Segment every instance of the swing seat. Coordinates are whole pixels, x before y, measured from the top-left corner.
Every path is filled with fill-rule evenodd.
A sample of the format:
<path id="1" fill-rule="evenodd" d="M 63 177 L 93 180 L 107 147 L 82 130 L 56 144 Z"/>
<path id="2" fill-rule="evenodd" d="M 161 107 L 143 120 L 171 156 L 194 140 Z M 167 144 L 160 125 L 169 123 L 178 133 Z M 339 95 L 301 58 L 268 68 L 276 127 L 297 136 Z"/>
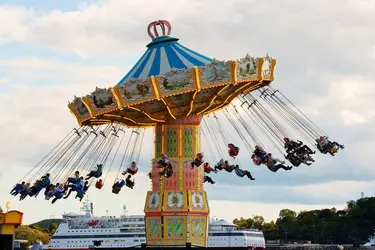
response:
<path id="1" fill-rule="evenodd" d="M 112 193 L 117 194 L 120 192 L 121 188 L 119 187 L 115 187 L 113 188 L 112 189 Z"/>
<path id="2" fill-rule="evenodd" d="M 103 182 L 101 182 L 97 181 L 95 185 L 95 186 L 97 189 L 101 189 L 103 186 Z"/>

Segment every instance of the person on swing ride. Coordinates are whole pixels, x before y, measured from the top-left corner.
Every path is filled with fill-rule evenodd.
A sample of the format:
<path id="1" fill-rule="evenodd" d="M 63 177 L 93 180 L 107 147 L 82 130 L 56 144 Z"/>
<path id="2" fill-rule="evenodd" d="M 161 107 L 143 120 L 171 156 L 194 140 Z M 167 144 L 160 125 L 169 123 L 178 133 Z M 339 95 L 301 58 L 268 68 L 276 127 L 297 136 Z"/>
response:
<path id="1" fill-rule="evenodd" d="M 313 163 L 311 162 L 315 162 L 315 161 L 310 155 L 305 152 L 301 152 L 297 150 L 297 152 L 295 153 L 297 157 L 299 157 L 302 163 L 309 166 Z"/>
<path id="2" fill-rule="evenodd" d="M 261 159 L 262 163 L 265 163 L 267 159 L 268 155 L 266 151 L 261 147 L 257 145 L 256 144 L 255 149 L 253 153 Z"/>
<path id="3" fill-rule="evenodd" d="M 47 188 L 50 184 L 50 175 L 51 174 L 47 173 L 34 183 L 34 184 L 30 189 L 28 194 L 31 198 L 33 196 L 37 197 L 39 193 L 42 189 Z"/>
<path id="4" fill-rule="evenodd" d="M 133 189 L 134 185 L 135 185 L 135 181 L 133 180 L 132 182 L 131 178 L 132 176 L 133 175 L 129 174 L 126 179 L 125 182 L 126 184 L 125 185 L 130 188 Z"/>
<path id="5" fill-rule="evenodd" d="M 85 181 L 84 186 L 79 185 L 78 187 L 77 185 L 76 191 L 77 193 L 75 199 L 80 198 L 80 200 L 81 202 L 83 198 L 90 186 L 88 185 L 88 181 Z"/>
<path id="6" fill-rule="evenodd" d="M 126 183 L 125 180 L 120 180 L 122 181 L 117 181 L 113 184 L 112 188 L 112 192 L 116 194 L 118 194 L 121 190 L 122 188 L 125 184 Z"/>
<path id="7" fill-rule="evenodd" d="M 255 180 L 255 178 L 253 178 L 251 174 L 248 170 L 245 170 L 238 168 L 235 169 L 235 174 L 240 177 L 242 178 L 243 177 L 246 175 L 250 180 Z"/>
<path id="8" fill-rule="evenodd" d="M 158 164 L 162 166 L 162 167 L 166 167 L 169 163 L 169 159 L 167 155 L 166 154 L 162 154 L 161 157 L 161 158 L 158 162 Z"/>
<path id="9" fill-rule="evenodd" d="M 123 170 L 122 175 L 126 175 L 126 173 L 128 173 L 132 175 L 135 175 L 137 173 L 138 169 L 137 165 L 135 161 L 132 161 L 130 166 L 124 171 Z"/>
<path id="10" fill-rule="evenodd" d="M 194 170 L 194 166 L 198 167 L 202 165 L 203 163 L 203 153 L 201 152 L 199 153 L 197 153 L 195 160 L 191 162 L 191 165 Z"/>
<path id="11" fill-rule="evenodd" d="M 25 188 L 22 190 L 21 190 L 19 194 L 20 194 L 20 198 L 19 199 L 20 201 L 24 199 L 25 197 L 26 199 L 26 197 L 30 191 L 31 187 L 30 188 L 31 184 L 32 183 L 26 183 Z"/>
<path id="12" fill-rule="evenodd" d="M 72 184 L 68 185 L 68 189 L 69 187 L 70 189 L 65 197 L 63 197 L 63 199 L 67 199 L 73 191 L 77 191 L 77 189 L 83 188 L 85 184 L 83 176 L 82 175 L 79 179 L 79 180 L 78 184 Z"/>
<path id="13" fill-rule="evenodd" d="M 229 145 L 228 143 L 228 147 L 229 151 L 228 149 L 229 156 L 234 158 L 238 155 L 239 151 L 239 147 L 235 146 L 234 144 L 230 143 Z"/>
<path id="14" fill-rule="evenodd" d="M 86 175 L 88 176 L 84 179 L 87 180 L 88 180 L 93 177 L 98 178 L 102 176 L 102 171 L 103 165 L 101 164 L 97 164 L 97 169 L 95 170 L 91 170 L 89 174 Z"/>
<path id="15" fill-rule="evenodd" d="M 16 184 L 10 192 L 11 195 L 17 196 L 20 192 L 26 188 L 24 180 L 23 182 L 19 183 Z"/>
<path id="16" fill-rule="evenodd" d="M 251 156 L 251 158 L 254 164 L 258 166 L 262 164 L 262 161 L 260 157 L 254 154 Z"/>
<path id="17" fill-rule="evenodd" d="M 61 185 L 56 185 L 54 195 L 55 198 L 53 199 L 51 203 L 54 204 L 57 200 L 62 198 L 65 193 L 67 189 L 67 186 L 63 184 L 59 184 Z"/>
<path id="18" fill-rule="evenodd" d="M 162 168 L 162 172 L 161 170 L 159 174 L 161 179 L 162 176 L 165 176 L 165 178 L 168 178 L 172 176 L 173 174 L 173 168 L 171 164 L 169 162 L 168 165 L 165 167 L 160 167 Z"/>
<path id="19" fill-rule="evenodd" d="M 215 182 L 211 179 L 212 178 L 206 175 L 204 175 L 204 183 L 207 182 L 209 182 L 211 184 L 215 184 Z"/>
<path id="20" fill-rule="evenodd" d="M 53 184 L 51 184 L 47 187 L 46 188 L 44 194 L 45 195 L 45 199 L 48 200 L 52 197 L 54 196 L 55 190 L 55 185 Z M 58 184 L 60 183 L 56 184 L 56 185 L 60 185 Z"/>
<path id="21" fill-rule="evenodd" d="M 288 138 L 284 138 L 284 147 L 286 150 L 287 154 L 291 152 L 294 152 L 298 150 L 300 153 L 305 152 L 309 154 L 315 154 L 315 152 L 310 149 L 307 145 L 303 145 L 303 142 L 297 140 L 297 142 Z"/>
<path id="22" fill-rule="evenodd" d="M 269 153 L 267 158 L 266 165 L 269 170 L 273 172 L 276 172 L 281 168 L 285 170 L 291 170 L 292 168 L 293 167 L 282 165 L 286 162 L 280 160 L 276 158 L 273 158 L 271 154 Z"/>
<path id="23" fill-rule="evenodd" d="M 224 169 L 226 171 L 230 173 L 234 171 L 233 170 L 240 168 L 239 167 L 239 165 L 231 165 L 227 164 Z"/>
<path id="24" fill-rule="evenodd" d="M 214 167 L 214 169 L 215 171 L 220 170 L 220 171 L 224 169 L 229 165 L 228 161 L 224 161 L 222 158 Z"/>
<path id="25" fill-rule="evenodd" d="M 67 183 L 78 184 L 80 181 L 80 173 L 79 171 L 75 171 L 74 175 L 72 177 L 68 177 Z"/>
<path id="26" fill-rule="evenodd" d="M 206 164 L 205 162 L 203 166 L 204 168 L 204 172 L 208 174 L 213 171 L 215 173 L 219 172 L 218 171 L 214 169 L 210 166 L 208 162 L 206 162 Z"/>
<path id="27" fill-rule="evenodd" d="M 302 159 L 299 157 L 293 152 L 292 152 L 285 155 L 284 156 L 294 167 L 298 167 L 302 162 Z"/>
<path id="28" fill-rule="evenodd" d="M 342 149 L 346 148 L 342 145 L 338 143 L 335 141 L 333 142 L 328 139 L 328 136 L 320 136 L 320 138 L 316 139 L 317 145 L 316 145 L 319 151 L 324 154 L 329 153 L 333 156 L 335 155 L 335 154 L 340 148 Z"/>
<path id="29" fill-rule="evenodd" d="M 101 189 L 103 187 L 103 183 L 102 179 L 101 179 L 97 180 L 97 181 L 95 185 L 96 188 Z"/>

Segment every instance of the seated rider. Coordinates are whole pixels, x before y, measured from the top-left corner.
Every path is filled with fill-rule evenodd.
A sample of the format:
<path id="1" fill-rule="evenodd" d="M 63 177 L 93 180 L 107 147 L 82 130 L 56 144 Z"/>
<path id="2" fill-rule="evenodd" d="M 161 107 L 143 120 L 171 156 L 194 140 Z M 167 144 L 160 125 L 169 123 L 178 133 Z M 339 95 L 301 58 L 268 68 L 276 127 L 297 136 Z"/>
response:
<path id="1" fill-rule="evenodd" d="M 285 170 L 290 170 L 293 168 L 288 166 L 282 165 L 286 162 L 280 160 L 276 158 L 273 158 L 271 154 L 269 152 L 267 159 L 266 165 L 269 170 L 273 172 L 276 172 L 281 168 Z"/>
<path id="2" fill-rule="evenodd" d="M 135 184 L 134 179 L 132 182 L 131 177 L 132 177 L 131 174 L 129 174 L 126 179 L 125 181 L 126 183 L 125 185 L 130 188 L 133 189 L 133 188 Z"/>
<path id="3" fill-rule="evenodd" d="M 296 151 L 295 155 L 299 158 L 300 158 L 301 162 L 309 166 L 313 163 L 310 162 L 315 162 L 315 160 L 308 154 L 304 152 Z"/>
<path id="4" fill-rule="evenodd" d="M 20 201 L 24 199 L 28 194 L 30 192 L 31 186 L 30 188 L 31 184 L 32 183 L 26 183 L 25 187 L 24 189 L 20 191 L 20 199 L 19 199 Z"/>
<path id="5" fill-rule="evenodd" d="M 37 197 L 37 196 L 42 189 L 47 188 L 50 184 L 50 175 L 51 174 L 47 173 L 34 183 L 34 184 L 30 189 L 28 193 L 29 196 L 33 196 Z"/>
<path id="6" fill-rule="evenodd" d="M 134 161 L 132 162 L 131 163 L 131 164 L 126 170 L 122 172 L 122 175 L 126 175 L 126 173 L 128 173 L 132 175 L 134 175 L 138 172 L 138 168 L 136 162 Z"/>
<path id="7" fill-rule="evenodd" d="M 16 184 L 10 192 L 10 194 L 16 196 L 22 191 L 26 188 L 24 180 L 23 182 L 19 183 Z"/>
<path id="8" fill-rule="evenodd" d="M 255 180 L 255 178 L 253 178 L 251 174 L 248 170 L 245 170 L 238 168 L 235 169 L 235 174 L 240 177 L 244 177 L 245 175 L 251 180 Z"/>
<path id="9" fill-rule="evenodd" d="M 215 184 L 215 182 L 211 179 L 212 178 L 206 175 L 204 175 L 204 183 L 207 182 L 209 182 L 211 184 Z"/>
<path id="10" fill-rule="evenodd" d="M 299 157 L 294 153 L 290 153 L 286 155 L 283 156 L 295 167 L 297 167 L 302 163 L 302 159 Z"/>
<path id="11" fill-rule="evenodd" d="M 204 172 L 208 174 L 213 171 L 213 172 L 217 173 L 217 170 L 213 169 L 209 164 L 207 161 L 206 164 L 205 162 L 203 166 L 204 168 Z"/>
<path id="12" fill-rule="evenodd" d="M 83 189 L 83 188 L 85 185 L 84 179 L 82 175 L 78 180 L 79 180 L 78 184 L 74 184 L 68 185 L 68 189 L 69 187 L 70 189 L 65 197 L 63 197 L 63 199 L 67 199 L 73 191 L 77 191 L 79 189 Z"/>
<path id="13" fill-rule="evenodd" d="M 117 194 L 125 184 L 125 180 L 120 180 L 122 181 L 117 181 L 113 184 L 112 188 L 112 192 Z"/>
<path id="14" fill-rule="evenodd" d="M 340 147 L 342 149 L 346 148 L 342 145 L 334 141 L 335 142 L 331 142 L 328 138 L 327 136 L 320 136 L 320 138 L 316 139 L 317 144 L 317 148 L 318 148 L 320 152 L 324 154 L 329 153 L 333 156 L 337 151 Z"/>
<path id="15" fill-rule="evenodd" d="M 230 143 L 231 144 L 228 144 L 229 151 L 228 149 L 229 156 L 234 158 L 238 155 L 239 151 L 239 147 L 235 146 L 235 145 Z"/>
<path id="16" fill-rule="evenodd" d="M 256 145 L 255 148 L 254 152 L 253 153 L 261 159 L 262 163 L 265 163 L 267 159 L 268 155 L 266 151 L 262 148 L 260 146 Z"/>
<path id="17" fill-rule="evenodd" d="M 162 171 L 161 170 L 159 174 L 161 179 L 162 175 L 163 176 L 167 178 L 171 177 L 173 174 L 173 168 L 171 164 L 170 163 L 165 167 L 161 167 L 163 168 Z"/>
<path id="18" fill-rule="evenodd" d="M 228 166 L 228 161 L 224 161 L 222 158 L 214 167 L 214 169 L 215 171 L 220 170 L 220 171 L 224 169 Z"/>
<path id="19" fill-rule="evenodd" d="M 191 162 L 191 165 L 193 169 L 195 165 L 197 167 L 198 167 L 202 165 L 203 163 L 203 153 L 201 152 L 200 154 L 199 152 L 196 156 L 195 160 Z"/>
<path id="20" fill-rule="evenodd" d="M 68 177 L 67 183 L 78 184 L 80 181 L 80 173 L 79 171 L 75 171 L 74 175 L 72 177 Z"/>
<path id="21" fill-rule="evenodd" d="M 76 191 L 77 193 L 75 198 L 80 198 L 80 200 L 81 202 L 84 196 L 88 190 L 90 186 L 88 185 L 88 181 L 85 181 L 84 186 L 78 185 Z"/>
<path id="22" fill-rule="evenodd" d="M 57 200 L 62 198 L 66 191 L 68 187 L 69 186 L 67 186 L 63 184 L 59 184 L 61 185 L 56 185 L 54 192 L 54 197 L 55 197 L 52 201 L 51 203 L 54 204 Z"/>
<path id="23" fill-rule="evenodd" d="M 98 178 L 102 176 L 102 171 L 103 165 L 101 164 L 97 164 L 97 169 L 95 170 L 91 170 L 89 174 L 87 174 L 87 176 L 85 180 L 88 180 L 93 177 Z"/>
<path id="24" fill-rule="evenodd" d="M 224 169 L 228 172 L 234 172 L 232 171 L 239 168 L 239 165 L 228 165 L 230 164 L 226 165 Z"/>
<path id="25" fill-rule="evenodd" d="M 96 182 L 95 186 L 96 188 L 101 189 L 103 187 L 103 183 L 102 179 L 100 179 Z"/>
<path id="26" fill-rule="evenodd" d="M 254 154 L 251 156 L 251 158 L 254 164 L 258 166 L 262 164 L 263 163 L 261 159 L 261 158 Z"/>
<path id="27" fill-rule="evenodd" d="M 160 165 L 159 167 L 166 167 L 169 163 L 169 159 L 167 155 L 165 154 L 163 154 L 162 153 L 161 158 L 158 162 L 159 166 Z"/>
<path id="28" fill-rule="evenodd" d="M 284 147 L 286 150 L 287 154 L 291 153 L 289 152 L 294 152 L 298 151 L 302 153 L 312 154 L 316 154 L 306 145 L 303 145 L 303 142 L 297 140 L 297 142 L 288 138 L 284 138 Z"/>

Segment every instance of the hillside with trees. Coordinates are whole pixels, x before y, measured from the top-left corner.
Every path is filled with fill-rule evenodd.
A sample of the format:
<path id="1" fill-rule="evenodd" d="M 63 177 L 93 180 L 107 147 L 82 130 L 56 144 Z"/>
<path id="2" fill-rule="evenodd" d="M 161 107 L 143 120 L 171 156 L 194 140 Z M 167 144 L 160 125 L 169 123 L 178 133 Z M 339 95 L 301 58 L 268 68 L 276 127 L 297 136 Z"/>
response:
<path id="1" fill-rule="evenodd" d="M 327 244 L 333 243 L 348 244 L 366 242 L 368 238 L 373 232 L 375 228 L 375 197 L 371 197 L 347 202 L 346 208 L 342 210 L 338 210 L 334 208 L 326 209 L 297 212 L 289 209 L 284 209 L 280 211 L 279 216 L 275 221 L 265 222 L 263 216 L 255 216 L 252 218 L 240 218 L 232 221 L 241 228 L 257 228 L 263 230 L 266 240 L 281 240 L 281 242 L 310 241 L 314 243 Z"/>

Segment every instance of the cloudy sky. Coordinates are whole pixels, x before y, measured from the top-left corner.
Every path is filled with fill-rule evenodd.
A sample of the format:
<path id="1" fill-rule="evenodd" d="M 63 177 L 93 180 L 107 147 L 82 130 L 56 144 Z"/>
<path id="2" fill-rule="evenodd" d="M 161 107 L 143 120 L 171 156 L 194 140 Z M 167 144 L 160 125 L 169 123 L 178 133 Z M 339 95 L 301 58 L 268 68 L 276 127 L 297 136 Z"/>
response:
<path id="1" fill-rule="evenodd" d="M 288 172 L 272 173 L 266 169 L 251 165 L 248 155 L 241 155 L 243 164 L 252 171 L 256 181 L 250 182 L 230 174 L 220 173 L 212 177 L 219 182 L 213 186 L 207 185 L 207 189 L 212 216 L 231 220 L 236 217 L 249 217 L 256 214 L 264 216 L 267 220 L 276 219 L 281 208 L 299 210 L 329 207 L 343 208 L 347 200 L 359 198 L 362 190 L 368 197 L 374 195 L 375 185 L 375 171 L 372 165 L 372 154 L 375 147 L 375 100 L 375 74 L 373 68 L 375 55 L 375 0 L 268 0 L 259 1 L 245 0 L 231 0 L 220 2 L 213 0 L 148 1 L 122 0 L 90 1 L 9 0 L 0 2 L 0 102 L 0 108 L 2 115 L 0 143 L 0 205 L 10 200 L 12 209 L 19 209 L 25 213 L 24 222 L 29 223 L 51 216 L 60 217 L 62 212 L 79 211 L 80 203 L 74 199 L 62 201 L 52 205 L 41 198 L 27 198 L 23 203 L 8 195 L 11 187 L 63 138 L 77 123 L 66 106 L 75 96 L 83 96 L 94 90 L 96 86 L 109 87 L 117 83 L 128 71 L 143 53 L 149 40 L 146 29 L 149 22 L 160 19 L 169 20 L 173 25 L 172 35 L 181 39 L 181 43 L 209 57 L 224 60 L 240 58 L 248 53 L 253 56 L 263 56 L 267 53 L 278 61 L 273 87 L 278 88 L 334 139 L 346 144 L 346 149 L 334 157 L 326 155 L 317 155 L 315 164 L 310 167 L 302 167 Z M 118 196 L 111 194 L 108 187 L 100 191 L 92 189 L 88 195 L 95 204 L 95 214 L 119 215 L 125 204 L 130 214 L 142 214 L 146 192 L 150 187 L 146 174 L 149 169 L 149 160 L 152 156 L 152 148 L 147 142 L 141 158 L 141 172 L 137 177 L 136 189 L 123 191 Z M 152 131 L 148 131 L 145 140 L 152 141 Z"/>

